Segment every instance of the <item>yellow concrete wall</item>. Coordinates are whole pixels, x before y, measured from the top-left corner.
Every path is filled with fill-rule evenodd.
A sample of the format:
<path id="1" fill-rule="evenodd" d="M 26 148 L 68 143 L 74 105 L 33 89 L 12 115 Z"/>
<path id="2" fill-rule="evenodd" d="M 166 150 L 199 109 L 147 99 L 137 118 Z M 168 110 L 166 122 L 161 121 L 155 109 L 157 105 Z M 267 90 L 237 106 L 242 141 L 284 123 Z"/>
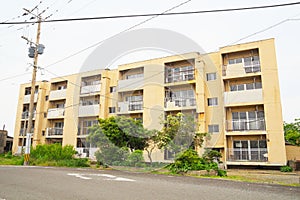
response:
<path id="1" fill-rule="evenodd" d="M 286 154 L 287 160 L 299 160 L 300 162 L 300 146 L 289 145 L 285 145 L 286 150 Z"/>

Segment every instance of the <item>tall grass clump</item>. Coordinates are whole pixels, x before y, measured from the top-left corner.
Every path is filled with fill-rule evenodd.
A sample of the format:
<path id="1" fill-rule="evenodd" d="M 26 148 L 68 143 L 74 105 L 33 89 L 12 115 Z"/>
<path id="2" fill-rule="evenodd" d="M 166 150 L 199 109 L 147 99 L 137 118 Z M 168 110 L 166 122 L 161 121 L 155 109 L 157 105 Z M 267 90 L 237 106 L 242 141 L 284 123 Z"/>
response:
<path id="1" fill-rule="evenodd" d="M 60 144 L 46 144 L 42 145 L 37 145 L 31 152 L 31 157 L 30 161 L 31 165 L 53 166 L 57 166 L 76 167 L 87 167 L 89 166 L 88 161 L 88 159 L 77 158 L 73 158 L 76 153 L 76 152 L 73 147 L 74 146 L 69 145 L 63 146 Z"/>

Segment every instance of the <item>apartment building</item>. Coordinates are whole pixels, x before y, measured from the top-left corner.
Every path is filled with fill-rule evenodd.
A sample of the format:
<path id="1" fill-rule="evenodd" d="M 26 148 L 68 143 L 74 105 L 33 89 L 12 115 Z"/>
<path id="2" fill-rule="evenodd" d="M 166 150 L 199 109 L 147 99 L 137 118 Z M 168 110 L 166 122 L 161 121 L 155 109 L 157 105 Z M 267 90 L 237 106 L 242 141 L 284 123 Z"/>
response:
<path id="1" fill-rule="evenodd" d="M 205 54 L 194 52 L 121 65 L 117 69 L 109 70 L 96 70 L 53 79 L 49 81 L 44 81 L 36 83 L 34 124 L 33 131 L 33 145 L 48 143 L 72 144 L 82 156 L 92 156 L 96 149 L 85 141 L 89 133 L 88 128 L 97 123 L 97 119 L 116 115 L 130 117 L 142 121 L 145 127 L 149 129 L 161 129 L 160 118 L 170 114 L 182 113 L 193 116 L 198 123 L 200 132 L 209 132 L 210 137 L 206 139 L 204 147 L 220 151 L 223 156 L 223 162 L 228 166 L 240 165 L 267 166 L 280 166 L 286 164 L 286 157 L 283 132 L 283 125 L 275 50 L 273 39 L 264 40 L 230 46 L 220 48 L 219 51 Z M 18 153 L 25 142 L 24 136 L 28 118 L 30 84 L 23 84 L 20 88 L 19 100 L 16 119 L 13 152 Z M 174 158 L 172 153 L 164 150 L 156 150 L 152 156 L 154 161 L 166 161 Z"/>

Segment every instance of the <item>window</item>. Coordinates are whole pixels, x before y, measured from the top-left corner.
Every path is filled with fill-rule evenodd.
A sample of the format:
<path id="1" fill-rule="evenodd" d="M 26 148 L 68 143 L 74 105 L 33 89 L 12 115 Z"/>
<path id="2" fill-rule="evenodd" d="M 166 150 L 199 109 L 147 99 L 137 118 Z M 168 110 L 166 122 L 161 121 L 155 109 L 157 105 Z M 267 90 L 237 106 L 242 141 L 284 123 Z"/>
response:
<path id="1" fill-rule="evenodd" d="M 218 98 L 208 98 L 208 106 L 217 106 L 218 104 Z"/>
<path id="2" fill-rule="evenodd" d="M 230 91 L 241 91 L 246 90 L 261 89 L 262 87 L 262 83 L 260 82 L 256 82 L 254 83 L 240 84 L 234 85 L 230 85 Z"/>
<path id="3" fill-rule="evenodd" d="M 110 93 L 116 92 L 116 87 L 114 86 L 112 87 L 110 87 Z"/>
<path id="4" fill-rule="evenodd" d="M 140 78 L 144 77 L 144 74 L 142 73 L 137 74 L 127 75 L 126 74 L 126 79 L 133 79 Z"/>
<path id="5" fill-rule="evenodd" d="M 216 80 L 217 77 L 215 72 L 213 73 L 207 73 L 206 75 L 207 81 Z"/>
<path id="6" fill-rule="evenodd" d="M 194 66 L 190 65 L 191 66 L 176 67 L 166 66 L 165 71 L 166 80 L 164 81 L 167 83 L 175 82 L 184 81 L 194 80 L 195 78 Z"/>
<path id="7" fill-rule="evenodd" d="M 237 58 L 233 59 L 229 59 L 228 62 L 229 65 L 233 64 L 237 64 L 242 63 L 242 58 Z"/>
<path id="8" fill-rule="evenodd" d="M 26 88 L 25 89 L 25 95 L 30 95 L 31 93 L 31 89 L 32 88 L 28 87 Z"/>
<path id="9" fill-rule="evenodd" d="M 232 125 L 233 131 L 237 131 L 254 130 L 265 130 L 264 111 L 249 111 L 245 112 L 232 112 Z"/>
<path id="10" fill-rule="evenodd" d="M 114 107 L 109 107 L 109 113 L 116 113 L 116 108 Z"/>
<path id="11" fill-rule="evenodd" d="M 25 95 L 30 95 L 31 93 L 31 87 L 26 87 L 25 90 Z M 38 86 L 36 86 L 35 89 L 35 94 L 38 94 Z"/>
<path id="12" fill-rule="evenodd" d="M 65 104 L 63 103 L 59 103 L 61 104 L 56 104 L 56 108 L 64 108 L 65 106 Z"/>
<path id="13" fill-rule="evenodd" d="M 219 133 L 219 125 L 214 124 L 212 125 L 208 125 L 208 132 L 211 133 Z"/>
<path id="14" fill-rule="evenodd" d="M 264 162 L 268 160 L 268 156 L 267 145 L 266 140 L 237 140 L 233 141 L 233 149 L 228 150 L 231 151 L 233 155 L 230 159 L 229 157 L 230 160 L 235 160 L 254 161 L 262 161 Z"/>
<path id="15" fill-rule="evenodd" d="M 63 90 L 67 88 L 67 85 L 60 85 L 62 86 L 58 86 L 57 90 Z"/>

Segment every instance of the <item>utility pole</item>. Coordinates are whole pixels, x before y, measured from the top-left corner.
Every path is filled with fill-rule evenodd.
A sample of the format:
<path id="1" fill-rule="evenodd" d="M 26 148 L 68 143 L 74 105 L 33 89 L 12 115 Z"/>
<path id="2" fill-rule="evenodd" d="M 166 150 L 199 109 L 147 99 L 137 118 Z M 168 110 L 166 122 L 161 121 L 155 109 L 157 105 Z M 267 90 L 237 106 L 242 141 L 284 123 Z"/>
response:
<path id="1" fill-rule="evenodd" d="M 31 47 L 29 49 L 29 57 L 33 58 L 32 57 L 32 53 L 34 53 L 33 56 L 34 61 L 33 62 L 33 67 L 31 83 L 31 91 L 30 95 L 29 112 L 28 121 L 26 141 L 26 145 L 24 159 L 24 165 L 29 165 L 30 151 L 31 141 L 31 137 L 35 133 L 31 131 L 33 126 L 34 108 L 34 101 L 35 91 L 36 77 L 37 69 L 38 55 L 43 53 L 44 46 L 39 44 L 40 36 L 40 32 L 42 19 L 41 15 L 42 13 L 36 15 L 32 13 L 37 7 L 36 7 L 30 11 L 24 8 L 25 11 L 27 12 L 22 15 L 26 15 L 30 14 L 34 16 L 37 21 L 38 26 L 37 29 L 36 42 L 34 43 L 32 42 L 27 38 L 23 36 L 21 37 L 26 40 L 30 43 Z M 34 44 L 34 46 L 31 45 Z"/>

